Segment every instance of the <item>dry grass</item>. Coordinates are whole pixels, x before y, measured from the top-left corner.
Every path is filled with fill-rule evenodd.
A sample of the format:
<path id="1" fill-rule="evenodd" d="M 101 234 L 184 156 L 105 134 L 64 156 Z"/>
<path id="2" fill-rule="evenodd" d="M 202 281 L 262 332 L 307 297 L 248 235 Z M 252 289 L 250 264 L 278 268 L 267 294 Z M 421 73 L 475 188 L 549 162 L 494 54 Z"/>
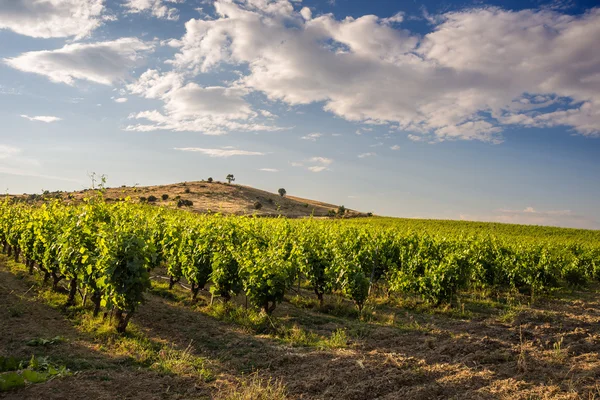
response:
<path id="1" fill-rule="evenodd" d="M 215 400 L 283 400 L 287 399 L 285 387 L 283 383 L 279 380 L 275 380 L 271 378 L 262 379 L 257 374 L 253 374 L 250 378 L 240 380 L 238 385 L 222 391 L 216 394 Z"/>
<path id="2" fill-rule="evenodd" d="M 338 205 L 329 204 L 317 201 L 291 196 L 282 197 L 278 194 L 242 185 L 224 183 L 215 181 L 211 183 L 204 181 L 196 181 L 168 185 L 107 188 L 104 195 L 109 202 L 129 197 L 132 201 L 138 201 L 142 198 L 148 199 L 151 195 L 157 199 L 152 204 L 176 208 L 179 200 L 189 200 L 194 204 L 190 207 L 181 207 L 192 211 L 201 213 L 212 212 L 241 215 L 277 216 L 281 215 L 292 218 L 313 216 L 318 217 L 326 217 L 330 211 L 337 211 Z M 52 197 L 58 197 L 68 201 L 79 201 L 93 194 L 93 191 L 83 190 L 70 193 L 53 193 L 47 196 Z M 353 210 L 347 210 L 347 217 L 365 216 Z M 261 204 L 260 210 L 254 206 L 257 202 Z M 27 194 L 15 197 L 28 198 Z M 166 200 L 162 199 L 166 194 Z"/>

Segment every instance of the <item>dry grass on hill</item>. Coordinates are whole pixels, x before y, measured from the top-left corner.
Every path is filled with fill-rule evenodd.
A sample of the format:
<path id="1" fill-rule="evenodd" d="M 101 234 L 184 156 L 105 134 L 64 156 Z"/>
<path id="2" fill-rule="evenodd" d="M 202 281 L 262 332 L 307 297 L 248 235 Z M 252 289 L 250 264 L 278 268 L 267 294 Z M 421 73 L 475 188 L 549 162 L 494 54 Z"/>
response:
<path id="1" fill-rule="evenodd" d="M 291 218 L 296 218 L 312 216 L 319 217 L 324 217 L 333 212 L 337 212 L 339 205 L 335 205 L 307 199 L 291 196 L 282 197 L 278 194 L 265 191 L 247 186 L 220 182 L 195 181 L 165 185 L 110 188 L 106 189 L 105 196 L 108 202 L 128 197 L 135 201 L 146 201 L 153 196 L 157 199 L 148 203 L 176 208 L 180 200 L 193 202 L 191 206 L 182 206 L 182 208 L 195 212 L 204 213 L 209 211 L 227 214 L 244 215 L 275 216 L 280 215 Z M 51 197 L 70 198 L 80 200 L 90 195 L 89 189 L 75 192 L 54 192 L 47 195 Z M 366 214 L 347 209 L 346 213 L 347 217 L 365 216 Z M 21 197 L 35 199 L 35 195 L 22 195 Z M 162 199 L 166 194 L 166 200 Z"/>

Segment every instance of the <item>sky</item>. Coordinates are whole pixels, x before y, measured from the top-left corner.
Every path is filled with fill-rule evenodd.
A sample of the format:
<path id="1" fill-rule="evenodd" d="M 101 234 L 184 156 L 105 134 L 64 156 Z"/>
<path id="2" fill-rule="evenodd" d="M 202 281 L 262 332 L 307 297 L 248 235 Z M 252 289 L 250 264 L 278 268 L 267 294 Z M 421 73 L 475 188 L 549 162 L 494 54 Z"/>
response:
<path id="1" fill-rule="evenodd" d="M 275 192 L 282 187 L 291 195 L 324 201 L 375 214 L 402 217 L 476 220 L 600 229 L 600 6 L 596 1 L 558 0 L 551 1 L 231 0 L 0 0 L 0 190 L 10 193 L 39 193 L 44 190 L 74 190 L 91 186 L 89 174 L 106 175 L 108 186 L 164 184 L 213 178 L 221 181 L 231 172 L 239 183 Z"/>

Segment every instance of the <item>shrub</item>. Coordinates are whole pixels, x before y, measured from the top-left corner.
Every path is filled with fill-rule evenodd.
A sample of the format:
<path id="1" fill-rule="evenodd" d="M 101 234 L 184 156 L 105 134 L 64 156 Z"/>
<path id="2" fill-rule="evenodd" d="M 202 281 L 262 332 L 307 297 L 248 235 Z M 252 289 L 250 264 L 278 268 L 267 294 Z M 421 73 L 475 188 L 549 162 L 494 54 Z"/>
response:
<path id="1" fill-rule="evenodd" d="M 259 210 L 262 208 L 262 203 L 258 201 L 257 200 L 254 204 L 254 209 Z"/>
<path id="2" fill-rule="evenodd" d="M 186 187 L 186 190 L 185 188 L 184 193 L 188 194 L 192 191 L 189 190 L 191 189 Z"/>
<path id="3" fill-rule="evenodd" d="M 156 202 L 158 200 L 156 196 L 152 195 L 150 195 L 147 200 L 149 202 Z"/>
<path id="4" fill-rule="evenodd" d="M 213 178 L 211 177 L 210 176 L 207 180 L 207 182 L 212 183 L 213 182 Z"/>
<path id="5" fill-rule="evenodd" d="M 140 202 L 144 203 L 147 202 L 148 199 L 146 197 L 142 196 L 139 198 Z"/>
<path id="6" fill-rule="evenodd" d="M 332 217 L 334 217 L 336 214 L 335 210 L 330 209 L 327 214 L 327 216 Z"/>
<path id="7" fill-rule="evenodd" d="M 285 189 L 284 188 L 280 188 L 278 191 L 279 195 L 282 197 L 284 197 L 286 194 L 287 193 Z"/>
<path id="8" fill-rule="evenodd" d="M 193 206 L 193 202 L 190 200 L 183 199 L 179 199 L 177 203 L 177 207 L 182 207 L 184 206 L 189 207 Z"/>
<path id="9" fill-rule="evenodd" d="M 163 194 L 161 197 L 163 201 L 164 201 L 168 200 L 169 196 L 168 194 Z"/>
<path id="10" fill-rule="evenodd" d="M 346 209 L 344 205 L 342 205 L 338 207 L 337 213 L 340 217 L 341 216 L 345 215 L 346 211 Z"/>

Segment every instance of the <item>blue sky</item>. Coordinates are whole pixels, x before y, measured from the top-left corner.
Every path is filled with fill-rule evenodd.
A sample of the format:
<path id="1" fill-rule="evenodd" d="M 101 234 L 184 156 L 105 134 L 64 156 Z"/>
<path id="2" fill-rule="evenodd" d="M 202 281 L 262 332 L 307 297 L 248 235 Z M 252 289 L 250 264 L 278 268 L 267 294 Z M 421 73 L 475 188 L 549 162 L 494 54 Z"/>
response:
<path id="1" fill-rule="evenodd" d="M 0 3 L 0 183 L 3 190 L 13 193 L 79 189 L 90 185 L 87 173 L 106 174 L 109 186 L 161 184 L 223 177 L 232 172 L 238 183 L 273 191 L 285 186 L 287 193 L 390 216 L 483 220 L 600 229 L 600 10 L 593 1 L 493 1 L 366 1 L 210 0 L 17 0 Z"/>

